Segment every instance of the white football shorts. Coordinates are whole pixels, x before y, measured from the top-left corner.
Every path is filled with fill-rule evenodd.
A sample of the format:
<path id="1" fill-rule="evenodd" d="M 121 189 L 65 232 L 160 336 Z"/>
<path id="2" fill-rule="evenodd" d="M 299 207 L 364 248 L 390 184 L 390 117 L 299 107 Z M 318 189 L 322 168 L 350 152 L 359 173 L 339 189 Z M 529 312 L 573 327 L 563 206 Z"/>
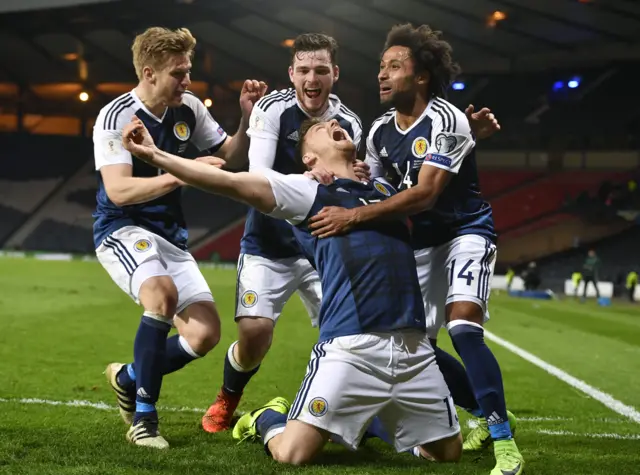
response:
<path id="1" fill-rule="evenodd" d="M 178 291 L 178 304 L 176 313 L 180 313 L 190 304 L 201 301 L 213 301 L 211 291 L 194 258 L 190 253 L 179 248 L 160 236 L 143 228 L 135 226 L 126 226 L 117 230 L 104 239 L 96 251 L 97 258 L 117 285 L 139 305 L 138 289 L 134 288 L 134 274 L 139 285 L 148 278 L 161 275 L 167 275 L 172 278 Z M 157 258 L 162 267 L 157 271 L 148 275 L 136 275 L 140 264 Z M 144 266 L 138 271 L 146 272 Z"/>
<path id="2" fill-rule="evenodd" d="M 236 319 L 244 317 L 263 317 L 277 321 L 287 301 L 297 291 L 310 317 L 312 326 L 317 326 L 322 293 L 319 275 L 306 258 L 298 257 L 279 259 L 270 259 L 260 256 L 245 254 L 241 254 L 238 262 L 236 295 Z"/>
<path id="3" fill-rule="evenodd" d="M 312 351 L 306 375 L 291 407 L 288 419 L 301 421 L 329 432 L 332 439 L 353 450 L 357 448 L 364 433 L 375 416 L 379 416 L 397 451 L 401 452 L 417 446 L 452 436 L 460 432 L 457 414 L 447 386 L 436 362 L 433 349 L 426 334 L 414 331 L 362 334 L 335 338 L 316 344 Z"/>
<path id="4" fill-rule="evenodd" d="M 496 259 L 496 246 L 484 237 L 477 235 L 463 235 L 439 246 L 415 251 L 418 275 L 425 306 L 427 329 L 430 338 L 435 339 L 440 329 L 445 323 L 445 308 L 448 303 L 459 301 L 469 301 L 477 304 L 484 310 L 486 322 L 489 318 L 488 302 Z"/>

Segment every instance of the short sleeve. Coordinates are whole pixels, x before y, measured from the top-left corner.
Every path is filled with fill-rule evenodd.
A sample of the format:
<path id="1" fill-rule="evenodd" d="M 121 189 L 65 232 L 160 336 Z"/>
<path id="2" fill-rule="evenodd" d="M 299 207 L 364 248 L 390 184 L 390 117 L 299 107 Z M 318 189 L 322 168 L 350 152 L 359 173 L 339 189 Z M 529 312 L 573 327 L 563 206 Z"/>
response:
<path id="1" fill-rule="evenodd" d="M 433 107 L 437 113 L 434 120 L 432 128 L 431 138 L 423 165 L 428 165 L 437 167 L 448 171 L 457 174 L 465 157 L 471 153 L 475 146 L 475 141 L 472 136 L 471 130 L 466 116 L 460 111 L 449 105 L 443 106 L 447 109 L 436 109 L 438 102 Z"/>
<path id="2" fill-rule="evenodd" d="M 98 170 L 107 165 L 124 164 L 132 165 L 132 156 L 124 147 L 122 143 L 122 129 L 106 130 L 100 125 L 104 122 L 101 120 L 101 115 L 99 115 L 93 130 L 93 137 L 95 169 Z"/>
<path id="3" fill-rule="evenodd" d="M 266 169 L 261 171 L 269 181 L 276 201 L 276 208 L 268 215 L 275 218 L 286 220 L 292 224 L 296 225 L 305 220 L 310 212 L 315 201 L 319 184 L 313 180 L 303 175 L 292 174 L 288 175 L 284 175 L 269 169 Z"/>
<path id="4" fill-rule="evenodd" d="M 188 93 L 184 95 L 184 103 L 194 111 L 196 123 L 195 129 L 190 140 L 199 151 L 209 150 L 212 154 L 220 148 L 227 138 L 227 134 L 215 119 L 211 115 L 206 107 L 197 97 Z"/>
<path id="5" fill-rule="evenodd" d="M 250 116 L 247 134 L 251 139 L 258 138 L 278 140 L 280 129 L 280 115 L 282 111 L 282 101 L 278 101 L 277 97 L 272 97 L 273 94 L 282 94 L 275 91 L 268 95 L 262 98 L 253 108 Z"/>

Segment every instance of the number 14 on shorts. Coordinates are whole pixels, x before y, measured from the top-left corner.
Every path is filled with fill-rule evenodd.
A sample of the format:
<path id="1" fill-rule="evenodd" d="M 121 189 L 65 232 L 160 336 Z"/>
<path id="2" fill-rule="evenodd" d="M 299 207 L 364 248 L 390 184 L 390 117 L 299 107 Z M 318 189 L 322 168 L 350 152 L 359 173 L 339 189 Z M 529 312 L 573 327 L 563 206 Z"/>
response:
<path id="1" fill-rule="evenodd" d="M 473 259 L 469 259 L 464 265 L 458 265 L 456 268 L 456 260 L 454 259 L 451 263 L 449 278 L 449 286 L 453 285 L 454 278 L 462 279 L 466 280 L 466 285 L 470 287 L 475 278 L 471 270 L 469 270 L 475 261 Z"/>

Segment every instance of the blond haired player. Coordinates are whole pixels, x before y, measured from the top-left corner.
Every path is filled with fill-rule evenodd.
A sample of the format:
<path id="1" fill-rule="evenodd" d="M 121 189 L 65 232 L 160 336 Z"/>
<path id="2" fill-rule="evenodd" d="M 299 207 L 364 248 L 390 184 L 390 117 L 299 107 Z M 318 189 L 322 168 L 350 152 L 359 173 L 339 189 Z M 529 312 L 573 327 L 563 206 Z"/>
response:
<path id="1" fill-rule="evenodd" d="M 249 80 L 244 83 L 240 98 L 242 117 L 240 127 L 234 136 L 227 135 L 199 100 L 189 92 L 192 61 L 196 40 L 187 28 L 171 30 L 154 26 L 136 37 L 132 47 L 134 65 L 139 82 L 136 88 L 112 101 L 101 110 L 96 120 L 93 137 L 96 169 L 98 173 L 97 207 L 94 216 L 94 240 L 98 259 L 117 285 L 144 309 L 134 343 L 133 364 L 111 363 L 105 371 L 110 384 L 117 395 L 121 416 L 130 426 L 126 439 L 137 445 L 167 449 L 168 443 L 159 433 L 156 407 L 163 376 L 179 369 L 210 351 L 220 339 L 220 321 L 210 289 L 187 248 L 187 230 L 181 207 L 181 181 L 137 160 L 122 146 L 122 129 L 135 115 L 146 125 L 159 148 L 173 154 L 184 155 L 189 144 L 223 159 L 216 166 L 225 163 L 232 168 L 242 166 L 246 160 L 248 147 L 247 124 L 253 105 L 266 91 L 265 83 Z M 173 322 L 180 335 L 167 337 Z"/>

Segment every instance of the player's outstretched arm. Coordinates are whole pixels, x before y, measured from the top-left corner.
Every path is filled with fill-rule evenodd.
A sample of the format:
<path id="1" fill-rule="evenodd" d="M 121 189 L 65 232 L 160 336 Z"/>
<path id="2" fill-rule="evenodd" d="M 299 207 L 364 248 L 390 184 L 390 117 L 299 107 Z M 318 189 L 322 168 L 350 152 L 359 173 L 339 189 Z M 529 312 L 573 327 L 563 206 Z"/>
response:
<path id="1" fill-rule="evenodd" d="M 271 213 L 276 206 L 276 200 L 269 181 L 265 176 L 253 173 L 233 173 L 224 171 L 201 161 L 197 161 L 181 158 L 158 149 L 155 145 L 145 126 L 138 118 L 134 117 L 131 122 L 123 130 L 123 145 L 134 156 L 173 175 L 189 185 L 199 188 L 205 191 L 226 196 L 254 207 L 264 213 Z"/>

